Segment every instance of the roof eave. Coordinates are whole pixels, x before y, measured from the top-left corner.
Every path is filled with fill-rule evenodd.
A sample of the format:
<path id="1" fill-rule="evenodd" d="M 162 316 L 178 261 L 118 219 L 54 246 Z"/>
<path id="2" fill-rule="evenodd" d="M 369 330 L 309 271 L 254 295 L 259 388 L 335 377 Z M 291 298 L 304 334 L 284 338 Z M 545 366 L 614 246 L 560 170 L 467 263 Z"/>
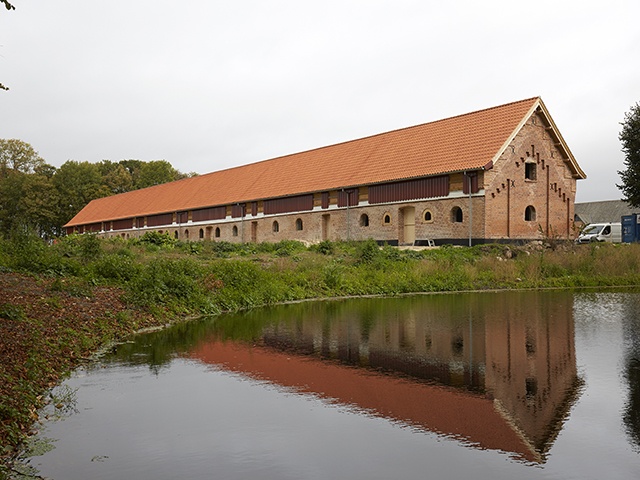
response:
<path id="1" fill-rule="evenodd" d="M 544 118 L 547 123 L 547 130 L 554 142 L 554 144 L 560 151 L 563 156 L 564 161 L 567 163 L 572 172 L 572 176 L 577 179 L 586 179 L 587 177 L 584 171 L 580 167 L 577 162 L 567 143 L 565 141 L 543 102 L 541 99 L 538 99 L 536 110 L 542 113 Z"/>

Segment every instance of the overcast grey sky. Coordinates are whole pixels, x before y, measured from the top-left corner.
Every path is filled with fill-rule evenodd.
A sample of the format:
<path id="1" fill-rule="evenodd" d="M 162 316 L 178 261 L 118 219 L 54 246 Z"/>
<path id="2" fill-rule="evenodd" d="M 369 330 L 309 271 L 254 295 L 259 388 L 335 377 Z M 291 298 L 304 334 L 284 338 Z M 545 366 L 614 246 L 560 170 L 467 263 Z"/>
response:
<path id="1" fill-rule="evenodd" d="M 345 0 L 302 1 L 286 0 L 185 1 L 145 0 L 12 0 L 16 11 L 0 10 L 0 82 L 11 88 L 0 92 L 0 138 L 18 138 L 31 144 L 48 163 L 58 166 L 68 160 L 96 162 L 105 159 L 167 160 L 180 171 L 204 173 L 422 123 L 540 95 L 588 179 L 578 183 L 578 201 L 620 199 L 618 170 L 624 167 L 618 136 L 625 112 L 640 99 L 640 27 L 640 3 L 636 0 L 611 0 L 603 2 L 564 0 L 515 1 Z"/>

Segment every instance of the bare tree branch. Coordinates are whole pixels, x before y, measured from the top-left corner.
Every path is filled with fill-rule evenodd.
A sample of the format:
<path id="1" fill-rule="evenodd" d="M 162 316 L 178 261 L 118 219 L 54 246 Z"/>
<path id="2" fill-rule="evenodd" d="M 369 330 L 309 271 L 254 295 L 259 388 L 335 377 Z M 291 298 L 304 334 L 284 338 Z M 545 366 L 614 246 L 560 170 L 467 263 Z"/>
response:
<path id="1" fill-rule="evenodd" d="M 15 10 L 15 7 L 7 0 L 0 0 L 1 3 L 4 4 L 7 10 Z M 9 90 L 9 88 L 0 83 L 0 90 Z"/>

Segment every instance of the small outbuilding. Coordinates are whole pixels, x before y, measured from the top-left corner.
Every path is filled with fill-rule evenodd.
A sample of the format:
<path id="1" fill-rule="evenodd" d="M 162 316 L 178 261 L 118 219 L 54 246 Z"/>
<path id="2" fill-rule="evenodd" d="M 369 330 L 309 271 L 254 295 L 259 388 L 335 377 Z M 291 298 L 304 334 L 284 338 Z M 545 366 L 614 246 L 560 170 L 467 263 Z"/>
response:
<path id="1" fill-rule="evenodd" d="M 588 224 L 599 223 L 612 223 L 621 222 L 622 216 L 634 214 L 636 210 L 623 200 L 609 200 L 604 201 L 576 203 L 574 208 L 575 212 L 574 220 L 577 227 L 581 227 Z"/>

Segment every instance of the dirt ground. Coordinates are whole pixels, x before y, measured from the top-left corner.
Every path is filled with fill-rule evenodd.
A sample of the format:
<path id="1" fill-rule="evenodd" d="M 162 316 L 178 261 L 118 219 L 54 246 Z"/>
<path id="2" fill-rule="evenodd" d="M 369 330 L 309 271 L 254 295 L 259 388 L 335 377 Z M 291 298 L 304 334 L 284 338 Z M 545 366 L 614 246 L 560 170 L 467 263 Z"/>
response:
<path id="1" fill-rule="evenodd" d="M 16 441 L 16 430 L 28 434 L 37 418 L 36 411 L 43 403 L 43 395 L 48 388 L 56 384 L 62 375 L 82 363 L 108 339 L 122 338 L 137 330 L 157 325 L 162 321 L 140 312 L 133 311 L 121 301 L 121 291 L 114 288 L 101 287 L 78 289 L 71 285 L 65 285 L 64 280 L 42 279 L 14 273 L 0 273 L 0 458 L 11 454 Z"/>

